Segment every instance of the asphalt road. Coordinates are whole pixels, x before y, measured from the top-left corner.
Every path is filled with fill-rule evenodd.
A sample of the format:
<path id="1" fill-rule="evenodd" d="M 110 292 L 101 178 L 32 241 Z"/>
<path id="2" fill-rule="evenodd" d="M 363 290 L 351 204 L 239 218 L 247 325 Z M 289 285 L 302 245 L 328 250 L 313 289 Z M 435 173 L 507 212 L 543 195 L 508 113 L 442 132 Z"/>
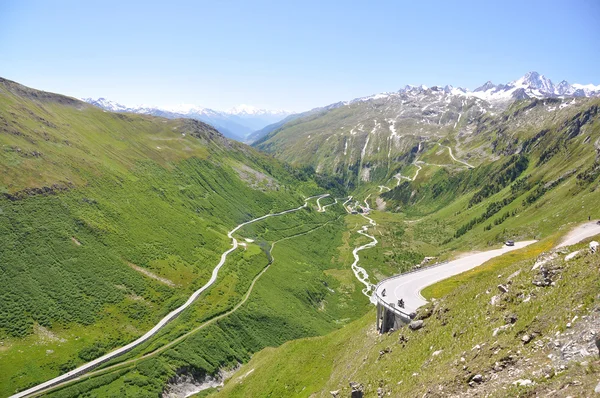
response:
<path id="1" fill-rule="evenodd" d="M 519 249 L 536 242 L 537 241 L 530 241 L 516 242 L 514 246 L 503 246 L 502 248 L 469 255 L 434 267 L 426 268 L 422 270 L 393 277 L 382 282 L 377 288 L 376 295 L 382 298 L 384 302 L 397 305 L 398 299 L 403 299 L 405 304 L 403 311 L 409 313 L 416 311 L 416 309 L 426 304 L 427 300 L 422 297 L 420 293 L 422 289 L 437 282 L 467 271 L 480 265 L 493 258 L 514 250 Z M 385 296 L 382 295 L 385 289 Z"/>
<path id="2" fill-rule="evenodd" d="M 577 243 L 587 238 L 600 234 L 600 225 L 596 221 L 592 221 L 583 224 L 576 227 L 566 235 L 562 242 L 557 246 L 558 248 L 572 245 Z"/>

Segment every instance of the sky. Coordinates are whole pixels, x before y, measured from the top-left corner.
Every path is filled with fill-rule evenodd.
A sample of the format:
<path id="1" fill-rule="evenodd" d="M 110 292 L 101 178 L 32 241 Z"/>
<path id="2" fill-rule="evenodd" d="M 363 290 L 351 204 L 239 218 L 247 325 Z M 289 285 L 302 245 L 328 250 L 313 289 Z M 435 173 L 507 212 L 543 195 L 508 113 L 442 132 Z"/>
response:
<path id="1" fill-rule="evenodd" d="M 557 82 L 565 79 L 571 83 L 600 84 L 600 0 L 541 1 L 400 1 L 307 0 L 297 1 L 232 1 L 228 0 L 166 1 L 60 1 L 0 0 L 0 76 L 36 88 L 78 97 L 103 97 L 128 105 L 163 105 L 192 104 L 223 110 L 242 103 L 265 108 L 299 111 L 376 93 L 397 90 L 407 84 L 444 85 L 449 84 L 473 89 L 490 80 L 496 83 L 506 83 L 534 70 Z"/>

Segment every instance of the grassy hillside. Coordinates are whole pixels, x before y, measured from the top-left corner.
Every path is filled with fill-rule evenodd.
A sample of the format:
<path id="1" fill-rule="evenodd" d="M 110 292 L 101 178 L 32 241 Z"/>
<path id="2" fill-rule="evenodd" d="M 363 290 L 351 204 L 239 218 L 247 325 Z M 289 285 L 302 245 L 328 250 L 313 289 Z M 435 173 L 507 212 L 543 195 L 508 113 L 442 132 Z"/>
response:
<path id="1" fill-rule="evenodd" d="M 575 396 L 588 394 L 597 381 L 592 375 L 597 370 L 584 355 L 582 367 L 546 357 L 554 350 L 546 347 L 553 337 L 568 333 L 566 324 L 573 319 L 596 319 L 594 308 L 600 305 L 597 295 L 598 256 L 584 255 L 567 262 L 564 252 L 550 262 L 555 285 L 547 289 L 531 284 L 542 272 L 531 268 L 538 257 L 552 248 L 559 237 L 577 222 L 600 218 L 600 168 L 598 164 L 600 129 L 597 100 L 591 100 L 560 123 L 544 124 L 546 102 L 518 103 L 508 110 L 502 126 L 517 125 L 511 135 L 506 130 L 493 132 L 494 144 L 488 148 L 491 161 L 472 169 L 437 166 L 449 162 L 437 145 L 423 150 L 420 173 L 414 181 L 404 181 L 389 191 L 368 183 L 357 192 L 362 198 L 370 194 L 371 207 L 385 207 L 395 213 L 372 212 L 372 216 L 379 224 L 373 229 L 381 245 L 364 253 L 363 265 L 372 277 L 372 282 L 401 270 L 400 262 L 385 245 L 403 247 L 416 254 L 408 260 L 414 264 L 426 254 L 442 259 L 464 252 L 495 246 L 507 239 L 541 239 L 537 245 L 491 261 L 479 268 L 426 289 L 424 294 L 440 298 L 422 331 L 412 332 L 405 328 L 388 336 L 378 336 L 374 329 L 374 312 L 326 337 L 290 342 L 277 349 L 264 350 L 240 369 L 217 396 L 331 396 L 330 391 L 340 390 L 340 396 L 349 395 L 349 382 L 362 383 L 367 396 L 389 393 L 393 396 L 422 396 L 425 392 L 432 396 L 490 394 L 494 396 L 526 396 L 561 388 Z M 509 284 L 511 293 L 500 296 L 498 304 L 489 304 L 498 283 Z M 506 332 L 494 332 L 513 313 L 517 320 Z M 519 388 L 511 383 L 520 378 L 534 379 L 533 388 Z M 524 111 L 540 123 L 518 124 L 515 119 Z M 521 338 L 526 333 L 539 340 L 530 345 L 523 344 Z M 483 374 L 483 384 L 469 383 L 476 374 Z M 482 134 L 488 134 L 494 128 L 487 126 Z M 475 146 L 475 138 L 471 137 L 470 145 Z"/>
<path id="2" fill-rule="evenodd" d="M 532 269 L 536 257 L 550 249 L 556 240 L 556 235 L 533 246 L 488 262 L 472 277 L 431 306 L 432 313 L 425 315 L 425 328 L 415 332 L 405 328 L 379 337 L 374 330 L 374 312 L 346 327 L 327 336 L 290 342 L 277 349 L 263 351 L 238 371 L 217 396 L 331 396 L 330 391 L 340 391 L 340 396 L 349 396 L 351 382 L 362 384 L 367 397 L 389 393 L 393 396 L 451 395 L 470 396 L 485 394 L 492 396 L 531 396 L 559 388 L 562 395 L 587 396 L 596 384 L 597 363 L 590 361 L 592 355 L 577 360 L 583 367 L 574 364 L 561 368 L 562 362 L 556 356 L 554 345 L 547 344 L 568 335 L 571 319 L 587 316 L 600 304 L 597 295 L 599 257 L 586 253 L 568 262 L 560 255 L 545 266 L 557 271 L 553 277 L 557 284 L 542 289 L 531 283 L 541 271 Z M 529 387 L 518 387 L 511 384 L 518 379 L 531 379 L 536 383 Z M 499 283 L 508 283 L 509 293 L 501 294 L 495 286 Z M 483 375 L 483 383 L 468 385 L 475 374 Z M 533 340 L 524 345 L 521 337 L 527 333 Z M 497 304 L 491 304 L 491 297 L 497 295 Z"/>
<path id="3" fill-rule="evenodd" d="M 231 245 L 226 232 L 239 223 L 267 213 L 297 207 L 304 196 L 324 191 L 314 181 L 313 176 L 286 166 L 246 146 L 228 141 L 208 125 L 194 121 L 108 113 L 68 97 L 33 90 L 9 81 L 0 80 L 0 232 L 3 238 L 0 243 L 0 368 L 0 395 L 4 396 L 69 370 L 141 335 L 170 310 L 183 303 L 189 294 L 207 281 L 222 252 Z M 211 299 L 199 299 L 198 313 L 206 318 L 229 307 L 231 300 L 243 293 L 252 279 L 268 261 L 265 249 L 257 246 L 232 260 L 232 265 L 225 269 Z"/>
<path id="4" fill-rule="evenodd" d="M 356 232 L 369 222 L 359 214 L 348 214 L 333 197 L 321 199 L 328 211 L 319 213 L 314 198 L 305 209 L 247 225 L 235 233 L 242 246 L 229 257 L 216 284 L 186 311 L 151 340 L 74 382 L 51 391 L 52 396 L 158 396 L 183 375 L 197 380 L 247 362 L 220 393 L 224 396 L 328 396 L 330 390 L 348 391 L 350 381 L 362 382 L 369 395 L 380 389 L 393 395 L 421 395 L 435 386 L 460 394 L 474 371 L 483 372 L 516 347 L 513 340 L 531 328 L 541 337 L 555 332 L 552 324 L 589 311 L 594 301 L 595 274 L 583 268 L 597 260 L 584 256 L 566 265 L 562 257 L 556 261 L 557 270 L 577 282 L 543 290 L 527 283 L 532 261 L 551 246 L 570 224 L 599 217 L 600 187 L 598 99 L 518 101 L 504 111 L 485 109 L 478 100 L 467 103 L 447 102 L 444 94 L 427 89 L 413 98 L 374 99 L 322 110 L 293 120 L 265 138 L 259 146 L 303 167 L 296 169 L 241 144 L 229 141 L 201 122 L 103 112 L 71 98 L 36 91 L 2 79 L 0 86 L 0 234 L 0 367 L 0 395 L 6 395 L 56 376 L 138 337 L 207 281 L 222 252 L 231 246 L 226 233 L 239 223 L 259 216 L 300 206 L 306 196 L 327 191 L 340 197 L 349 186 L 356 199 L 369 201 L 376 224 L 367 230 L 379 243 L 359 255 L 372 283 L 409 269 L 429 255 L 441 260 L 466 252 L 495 246 L 507 239 L 541 239 L 537 245 L 498 259 L 473 272 L 432 287 L 427 294 L 443 298 L 421 332 L 377 336 L 373 329 L 374 315 L 351 268 L 353 249 L 371 240 Z M 468 372 L 451 362 L 480 342 L 496 347 L 486 333 L 507 314 L 501 311 L 517 311 L 519 320 L 491 354 L 474 356 Z M 488 293 L 498 284 L 497 275 L 513 274 L 518 268 L 522 271 L 512 282 L 524 296 L 507 295 L 500 306 L 486 307 Z M 564 312 L 552 313 L 551 302 L 564 301 Z M 400 116 L 398 106 L 406 107 L 406 117 Z M 585 304 L 573 311 L 575 300 Z"/>
<path id="5" fill-rule="evenodd" d="M 157 342 L 134 352 L 130 357 L 139 359 L 131 364 L 102 371 L 85 381 L 59 390 L 50 395 L 61 397 L 76 396 L 85 392 L 100 396 L 115 394 L 129 394 L 141 396 L 155 396 L 162 391 L 166 382 L 184 368 L 199 378 L 206 374 L 213 374 L 220 369 L 235 366 L 250 359 L 250 355 L 264 347 L 279 345 L 291 339 L 326 334 L 352 321 L 368 310 L 368 302 L 353 279 L 345 276 L 349 252 L 337 249 L 342 245 L 343 222 L 340 217 L 342 208 L 338 207 L 337 211 L 320 214 L 319 219 L 313 226 L 307 224 L 309 214 L 299 213 L 280 219 L 268 219 L 247 230 L 240 231 L 240 236 L 249 236 L 256 240 L 249 247 L 277 242 L 270 253 L 274 259 L 267 272 L 260 276 L 246 302 L 234 312 L 194 332 L 176 344 L 163 351 L 156 352 L 156 347 L 187 330 L 185 318 L 176 320 L 167 335 L 163 334 Z M 155 353 L 150 357 L 141 356 L 150 352 Z M 119 378 L 110 379 L 119 373 Z"/>

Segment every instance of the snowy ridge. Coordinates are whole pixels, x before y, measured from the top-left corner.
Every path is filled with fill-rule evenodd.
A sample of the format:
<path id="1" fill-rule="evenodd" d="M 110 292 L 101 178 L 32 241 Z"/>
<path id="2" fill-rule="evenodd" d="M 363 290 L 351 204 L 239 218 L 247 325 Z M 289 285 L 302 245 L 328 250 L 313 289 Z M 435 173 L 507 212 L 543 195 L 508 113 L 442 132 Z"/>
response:
<path id="1" fill-rule="evenodd" d="M 261 109 L 247 105 L 240 105 L 225 111 L 221 111 L 190 104 L 183 104 L 159 107 L 148 105 L 128 106 L 102 98 L 95 99 L 91 98 L 85 98 L 81 100 L 107 111 L 125 113 L 132 113 L 159 116 L 169 118 L 187 118 L 200 120 L 213 126 L 227 137 L 242 141 L 254 132 L 279 121 L 294 113 L 290 111 Z"/>
<path id="2" fill-rule="evenodd" d="M 257 108 L 252 106 L 243 104 L 224 111 L 215 110 L 192 104 L 182 104 L 166 106 L 141 105 L 133 106 L 128 106 L 103 98 L 94 99 L 92 98 L 82 98 L 82 100 L 88 103 L 110 111 L 119 112 L 148 113 L 153 110 L 165 111 L 182 115 L 200 114 L 211 115 L 281 115 L 284 117 L 294 113 L 295 112 L 284 110 L 273 110 Z"/>
<path id="3" fill-rule="evenodd" d="M 549 78 L 536 72 L 530 72 L 518 79 L 504 84 L 494 84 L 490 81 L 472 91 L 461 87 L 454 87 L 448 84 L 444 87 L 434 86 L 430 88 L 423 85 L 407 85 L 396 92 L 385 92 L 355 99 L 342 103 L 345 105 L 360 102 L 391 99 L 402 94 L 410 94 L 414 95 L 422 93 L 428 90 L 441 92 L 453 96 L 474 97 L 494 104 L 499 103 L 506 103 L 514 100 L 533 98 L 593 97 L 600 97 L 600 85 L 588 84 L 570 84 L 564 80 L 555 85 Z"/>

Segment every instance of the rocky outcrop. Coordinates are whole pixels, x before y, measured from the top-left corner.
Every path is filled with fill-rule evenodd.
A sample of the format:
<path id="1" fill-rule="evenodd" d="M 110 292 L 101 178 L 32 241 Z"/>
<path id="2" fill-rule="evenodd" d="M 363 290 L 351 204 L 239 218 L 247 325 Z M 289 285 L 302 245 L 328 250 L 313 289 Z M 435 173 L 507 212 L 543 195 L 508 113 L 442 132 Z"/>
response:
<path id="1" fill-rule="evenodd" d="M 422 320 L 415 320 L 409 323 L 411 324 L 408 325 L 410 329 L 415 331 L 420 329 L 423 327 L 424 323 L 424 321 Z"/>
<path id="2" fill-rule="evenodd" d="M 364 388 L 363 384 L 356 383 L 354 382 L 350 382 L 351 392 L 351 398 L 363 398 L 364 394 Z"/>
<path id="3" fill-rule="evenodd" d="M 39 187 L 27 188 L 23 190 L 12 193 L 3 193 L 4 197 L 11 201 L 15 201 L 24 199 L 31 196 L 44 195 L 42 196 L 55 195 L 73 188 L 74 186 L 71 182 L 66 183 L 54 184 L 50 186 Z"/>

